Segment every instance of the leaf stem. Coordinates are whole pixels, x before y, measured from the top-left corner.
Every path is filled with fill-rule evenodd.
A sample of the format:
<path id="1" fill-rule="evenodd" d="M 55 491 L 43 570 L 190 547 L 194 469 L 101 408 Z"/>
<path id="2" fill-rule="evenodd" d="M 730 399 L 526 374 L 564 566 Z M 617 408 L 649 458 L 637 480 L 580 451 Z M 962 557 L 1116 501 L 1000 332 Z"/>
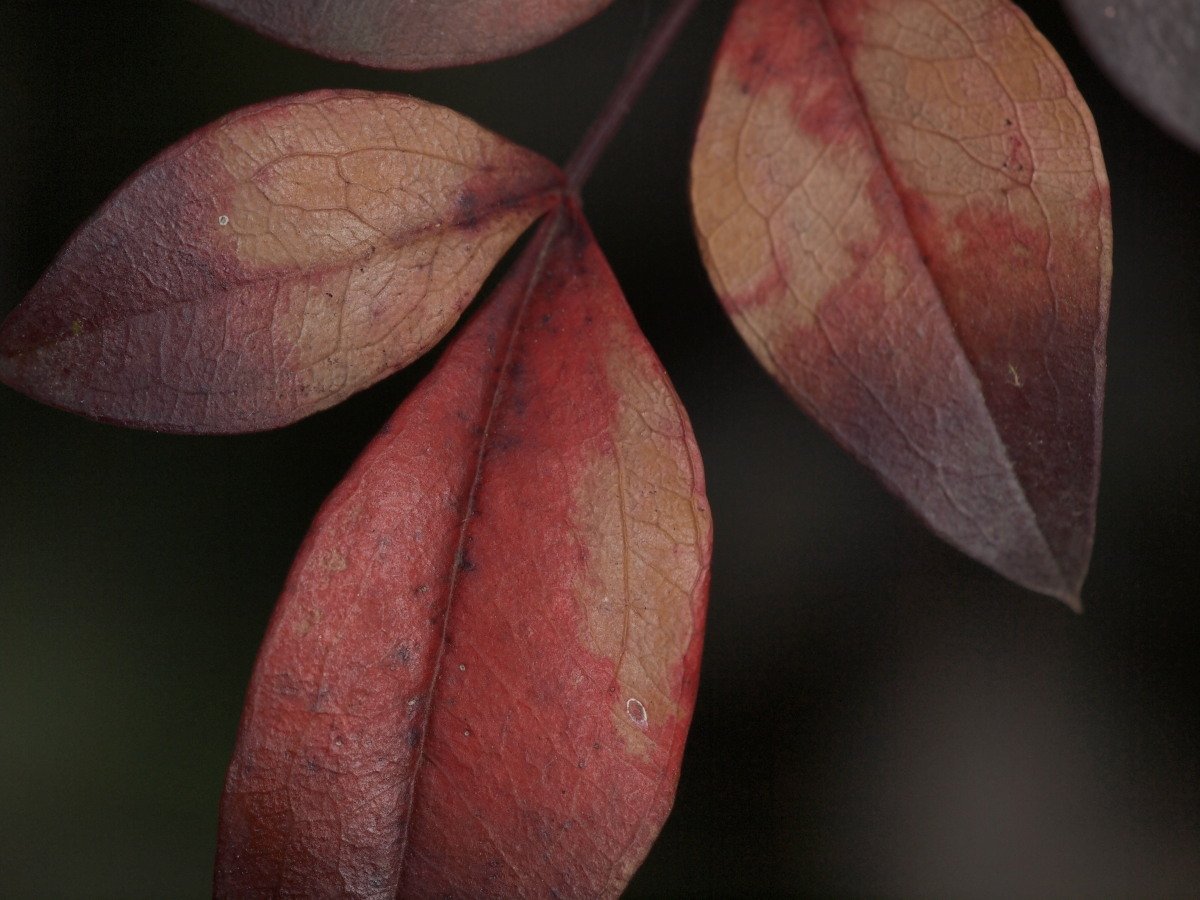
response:
<path id="1" fill-rule="evenodd" d="M 569 192 L 577 196 L 603 154 L 619 130 L 634 103 L 701 0 L 672 0 L 667 10 L 658 21 L 619 83 L 613 91 L 599 116 L 595 119 L 565 166 Z"/>

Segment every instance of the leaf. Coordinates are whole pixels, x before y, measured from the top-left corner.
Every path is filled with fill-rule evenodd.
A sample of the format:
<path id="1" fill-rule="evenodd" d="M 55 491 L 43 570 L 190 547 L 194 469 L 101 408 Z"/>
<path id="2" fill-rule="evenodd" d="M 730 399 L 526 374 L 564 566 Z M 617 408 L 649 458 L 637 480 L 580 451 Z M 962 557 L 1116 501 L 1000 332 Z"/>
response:
<path id="1" fill-rule="evenodd" d="M 550 220 L 496 293 L 456 338 L 437 367 L 400 408 L 325 504 L 293 567 L 256 665 L 222 807 L 216 891 L 218 897 L 616 897 L 646 852 L 670 808 L 695 691 L 712 540 L 700 462 L 685 414 L 582 220 L 563 213 Z"/>
<path id="2" fill-rule="evenodd" d="M 1200 36 L 1200 6 L 1192 0 L 1107 0 L 1103 4 L 1092 0 L 1064 0 L 1064 4 L 1085 44 L 1114 82 L 1133 103 L 1165 130 L 1194 150 L 1200 151 Z"/>
<path id="3" fill-rule="evenodd" d="M 170 431 L 235 432 L 278 427 L 329 406 L 411 362 L 446 334 L 496 262 L 535 218 L 557 202 L 563 178 L 553 165 L 445 109 L 407 97 L 351 91 L 324 91 L 261 104 L 230 115 L 170 148 L 139 171 L 73 236 L 44 276 L 0 328 L 0 379 L 39 400 L 101 420 Z"/>
<path id="4" fill-rule="evenodd" d="M 1077 605 L 1093 539 L 1112 249 L 1108 187 L 1092 118 L 1060 61 L 1023 14 L 1005 0 L 846 0 L 744 0 L 736 10 L 718 57 L 693 157 L 693 207 L 704 260 L 724 305 L 753 351 L 799 403 L 919 513 L 935 532 L 1018 583 Z"/>
<path id="5" fill-rule="evenodd" d="M 333 59 L 381 68 L 412 70 L 463 65 L 512 56 L 549 41 L 591 18 L 613 0 L 437 0 L 433 2 L 397 2 L 393 0 L 344 0 L 338 4 L 320 0 L 194 0 L 199 3 L 280 42 Z"/>

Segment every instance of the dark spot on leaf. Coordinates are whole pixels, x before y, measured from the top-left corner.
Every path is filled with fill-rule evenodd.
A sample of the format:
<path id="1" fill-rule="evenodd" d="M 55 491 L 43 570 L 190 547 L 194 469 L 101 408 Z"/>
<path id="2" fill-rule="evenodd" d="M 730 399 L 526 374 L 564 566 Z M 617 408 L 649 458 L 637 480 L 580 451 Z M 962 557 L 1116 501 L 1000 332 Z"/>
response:
<path id="1" fill-rule="evenodd" d="M 281 672 L 276 680 L 276 693 L 283 696 L 293 696 L 301 693 L 301 687 L 298 681 L 290 674 L 286 672 Z"/>
<path id="2" fill-rule="evenodd" d="M 503 454 L 503 453 L 521 445 L 522 439 L 519 434 L 512 432 L 504 432 L 506 433 L 493 434 L 487 446 L 487 456 Z M 480 510 L 475 509 L 473 514 L 478 515 Z"/>
<path id="3" fill-rule="evenodd" d="M 405 644 L 401 644 L 394 652 L 394 657 L 404 663 L 409 662 L 411 655 L 411 651 L 409 646 Z"/>
<path id="4" fill-rule="evenodd" d="M 456 226 L 465 230 L 474 230 L 478 224 L 479 209 L 481 205 L 480 198 L 474 190 L 466 189 L 458 198 L 455 205 L 455 220 Z"/>
<path id="5" fill-rule="evenodd" d="M 415 749 L 420 745 L 423 735 L 423 728 L 420 726 L 415 726 L 410 729 L 407 738 L 409 747 Z"/>

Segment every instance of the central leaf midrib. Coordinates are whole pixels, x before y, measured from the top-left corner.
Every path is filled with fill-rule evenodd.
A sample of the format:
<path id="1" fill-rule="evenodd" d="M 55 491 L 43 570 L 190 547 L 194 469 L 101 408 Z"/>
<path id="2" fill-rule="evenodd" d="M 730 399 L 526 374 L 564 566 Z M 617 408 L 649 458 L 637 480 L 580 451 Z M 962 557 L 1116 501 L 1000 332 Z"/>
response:
<path id="1" fill-rule="evenodd" d="M 1056 553 L 1050 543 L 1040 518 L 1029 497 L 1024 483 L 1019 476 L 1007 441 L 996 420 L 980 373 L 959 336 L 959 331 L 946 304 L 941 286 L 928 266 L 923 265 L 937 291 L 941 309 L 956 345 L 964 358 L 998 441 L 1006 465 L 1048 559 L 1059 579 L 1059 590 L 1069 592 L 1069 580 Z M 926 248 L 920 239 L 897 188 L 895 176 L 882 140 L 873 123 L 866 100 L 852 71 L 849 60 L 842 48 L 827 11 L 831 0 L 816 0 L 823 26 L 836 52 L 837 63 L 854 98 L 865 130 L 870 139 L 871 146 L 887 178 L 888 186 L 899 206 L 910 239 L 924 260 Z"/>
<path id="2" fill-rule="evenodd" d="M 425 696 L 424 711 L 408 797 L 402 820 L 402 837 L 396 860 L 398 880 L 397 897 L 401 896 L 409 849 L 415 804 L 425 759 L 431 721 L 434 709 L 433 702 L 439 682 L 446 651 L 446 637 L 458 587 L 460 573 L 476 500 L 482 479 L 492 426 L 501 406 L 504 385 L 511 369 L 514 352 L 522 331 L 523 320 L 536 286 L 545 267 L 551 245 L 562 228 L 565 214 L 560 206 L 539 230 L 526 253 L 537 252 L 537 258 L 530 267 L 523 295 L 511 319 L 501 365 L 496 369 L 473 466 L 472 480 L 462 512 L 457 543 L 451 562 L 452 569 L 442 619 L 436 659 Z"/>

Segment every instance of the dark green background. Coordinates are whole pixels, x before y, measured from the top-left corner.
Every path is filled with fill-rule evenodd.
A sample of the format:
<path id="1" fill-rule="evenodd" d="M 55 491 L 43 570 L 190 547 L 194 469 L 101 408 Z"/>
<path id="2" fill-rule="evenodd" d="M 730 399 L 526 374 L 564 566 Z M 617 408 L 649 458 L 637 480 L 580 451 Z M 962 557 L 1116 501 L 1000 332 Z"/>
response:
<path id="1" fill-rule="evenodd" d="M 1096 72 L 1052 2 L 1024 3 L 1066 59 L 1096 115 L 1112 179 L 1116 250 L 1104 471 L 1096 548 L 1083 617 L 1007 584 L 939 542 L 796 410 L 753 362 L 720 312 L 699 265 L 685 205 L 686 157 L 710 57 L 730 4 L 709 0 L 587 188 L 587 211 L 627 295 L 691 412 L 708 473 L 717 537 L 705 670 L 676 810 L 629 896 L 769 896 L 844 898 L 1200 897 L 1200 580 L 1195 569 L 1200 525 L 1200 161 L 1135 112 Z M 226 438 L 171 437 L 93 424 L 0 389 L 0 898 L 199 898 L 207 895 L 219 793 L 255 648 L 292 556 L 321 500 L 427 363 L 327 412 L 278 433 Z M 414 76 L 358 70 L 278 47 L 186 1 L 78 3 L 0 0 L 0 312 L 14 306 L 72 231 L 135 167 L 190 131 L 246 103 L 313 88 L 358 86 L 408 92 L 451 106 L 558 161 L 565 159 L 662 4 L 625 0 L 565 39 L 514 61 Z"/>

